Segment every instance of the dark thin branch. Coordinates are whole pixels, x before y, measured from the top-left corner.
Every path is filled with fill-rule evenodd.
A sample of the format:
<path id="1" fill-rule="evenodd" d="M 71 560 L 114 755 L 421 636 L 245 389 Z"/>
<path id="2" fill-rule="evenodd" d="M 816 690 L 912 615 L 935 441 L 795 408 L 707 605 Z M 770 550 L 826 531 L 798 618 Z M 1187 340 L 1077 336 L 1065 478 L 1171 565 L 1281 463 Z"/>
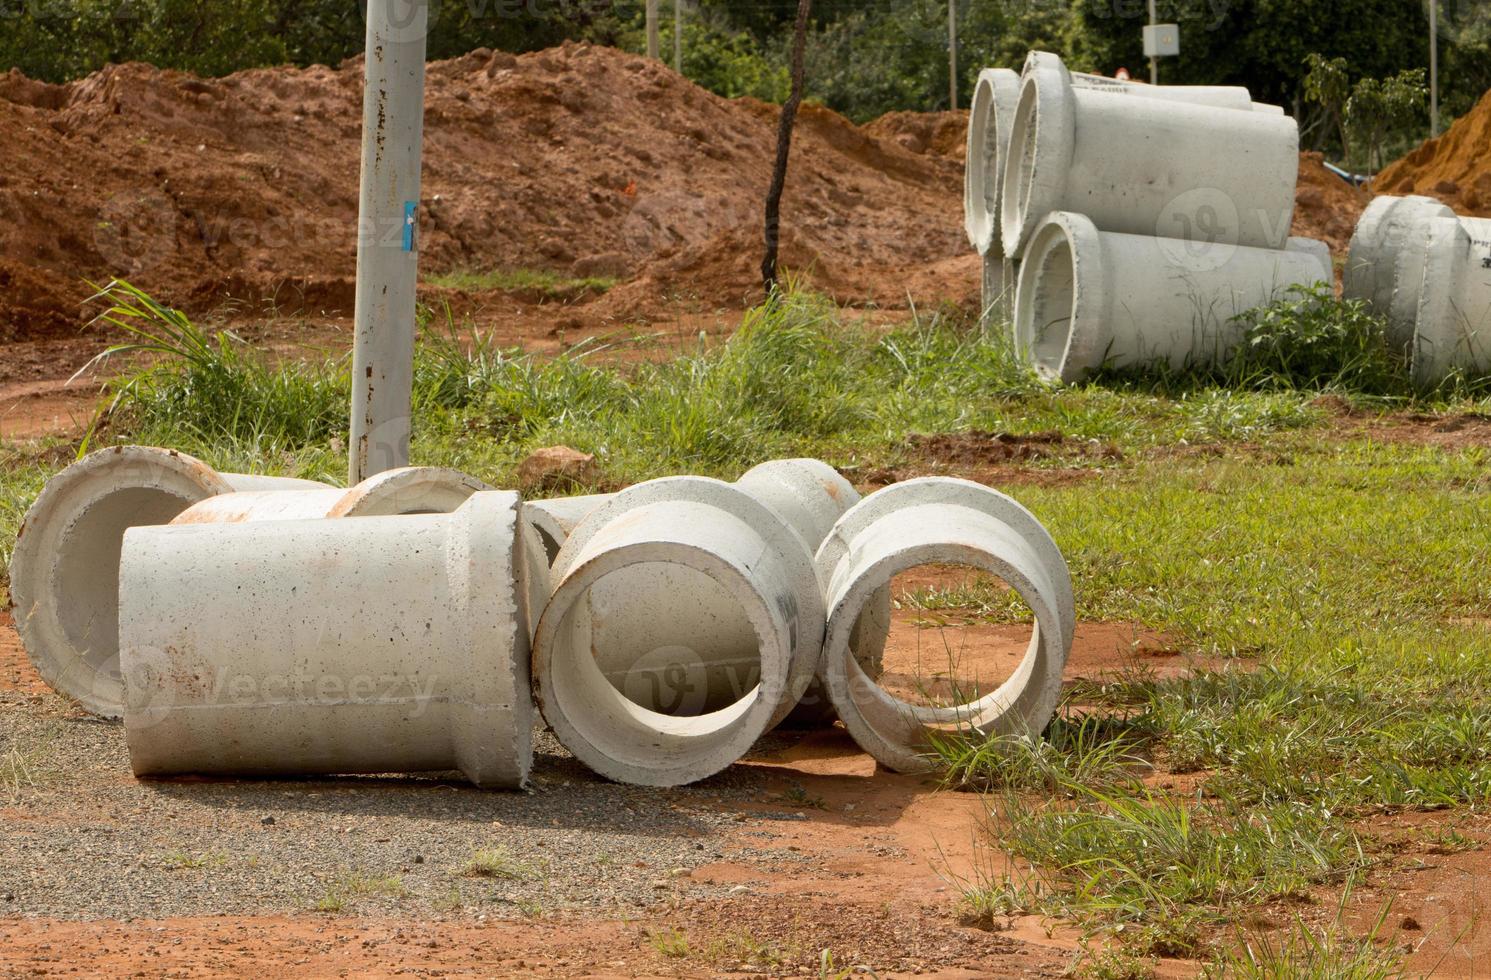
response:
<path id="1" fill-rule="evenodd" d="M 793 40 L 791 72 L 792 77 L 790 94 L 782 109 L 779 123 L 777 157 L 774 171 L 765 206 L 765 256 L 761 268 L 768 301 L 774 296 L 778 285 L 778 256 L 780 240 L 780 206 L 786 179 L 795 119 L 803 96 L 806 31 L 811 7 L 811 0 L 799 0 Z"/>

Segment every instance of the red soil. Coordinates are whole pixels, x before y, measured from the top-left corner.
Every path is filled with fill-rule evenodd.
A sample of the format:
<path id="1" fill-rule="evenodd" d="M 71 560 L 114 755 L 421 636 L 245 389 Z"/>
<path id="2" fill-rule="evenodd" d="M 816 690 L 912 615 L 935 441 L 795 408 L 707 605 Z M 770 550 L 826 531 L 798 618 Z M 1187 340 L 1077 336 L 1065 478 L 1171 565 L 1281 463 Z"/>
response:
<path id="1" fill-rule="evenodd" d="M 1420 194 L 1436 197 L 1463 214 L 1491 216 L 1491 92 L 1488 92 L 1473 109 L 1454 123 L 1448 131 L 1422 144 L 1402 159 L 1384 169 L 1374 181 L 1374 189 L 1383 194 Z"/>

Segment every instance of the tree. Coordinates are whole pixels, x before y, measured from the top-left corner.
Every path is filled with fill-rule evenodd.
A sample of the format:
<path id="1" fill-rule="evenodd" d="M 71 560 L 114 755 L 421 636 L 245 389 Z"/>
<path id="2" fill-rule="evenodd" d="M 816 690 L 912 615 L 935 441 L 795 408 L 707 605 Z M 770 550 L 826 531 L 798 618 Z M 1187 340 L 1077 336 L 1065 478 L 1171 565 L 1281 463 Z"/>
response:
<path id="1" fill-rule="evenodd" d="M 1427 95 L 1426 72 L 1422 69 L 1411 69 L 1383 79 L 1365 78 L 1358 80 L 1345 107 L 1346 124 L 1365 156 L 1362 162 L 1368 170 L 1375 170 L 1383 166 L 1383 145 L 1389 137 L 1417 129 L 1423 120 Z"/>
<path id="2" fill-rule="evenodd" d="M 777 156 L 772 181 L 768 191 L 765 209 L 765 241 L 766 251 L 762 266 L 763 283 L 769 300 L 775 297 L 778 283 L 778 254 L 780 230 L 780 205 L 785 185 L 795 118 L 803 96 L 804 85 L 806 32 L 812 0 L 798 0 L 799 4 L 794 30 L 792 54 L 792 85 L 790 94 L 782 109 L 779 124 Z"/>
<path id="3" fill-rule="evenodd" d="M 1312 53 L 1306 57 L 1308 72 L 1304 79 L 1303 88 L 1306 100 L 1319 106 L 1336 130 L 1342 145 L 1344 158 L 1350 159 L 1350 142 L 1346 119 L 1346 107 L 1352 93 L 1346 58 L 1327 59 L 1318 53 Z"/>

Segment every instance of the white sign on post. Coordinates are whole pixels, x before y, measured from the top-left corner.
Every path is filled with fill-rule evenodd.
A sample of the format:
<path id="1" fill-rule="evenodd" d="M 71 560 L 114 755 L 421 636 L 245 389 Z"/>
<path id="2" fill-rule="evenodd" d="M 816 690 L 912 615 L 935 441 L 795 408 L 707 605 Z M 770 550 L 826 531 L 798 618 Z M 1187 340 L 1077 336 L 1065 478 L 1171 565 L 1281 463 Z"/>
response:
<path id="1" fill-rule="evenodd" d="M 1161 24 L 1159 25 L 1148 25 L 1143 28 L 1144 55 L 1149 58 L 1178 56 L 1180 52 L 1179 29 L 1178 24 Z"/>

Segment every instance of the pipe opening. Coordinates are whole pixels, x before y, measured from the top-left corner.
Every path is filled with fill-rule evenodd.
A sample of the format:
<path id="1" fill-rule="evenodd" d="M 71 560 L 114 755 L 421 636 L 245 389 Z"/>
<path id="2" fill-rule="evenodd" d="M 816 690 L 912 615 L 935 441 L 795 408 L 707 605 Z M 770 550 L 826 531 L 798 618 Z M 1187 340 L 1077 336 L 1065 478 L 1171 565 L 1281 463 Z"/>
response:
<path id="1" fill-rule="evenodd" d="M 1002 687 L 1017 672 L 1028 651 L 1035 626 L 1034 613 L 1017 592 L 998 575 L 968 565 L 931 563 L 900 570 L 892 579 L 893 613 L 879 687 L 888 697 L 909 709 L 951 709 L 978 701 Z"/>
<path id="2" fill-rule="evenodd" d="M 70 646 L 82 656 L 85 662 L 108 680 L 122 680 L 118 662 L 119 567 L 125 531 L 134 526 L 166 525 L 194 501 L 156 488 L 136 487 L 111 492 L 84 510 L 60 537 L 52 578 L 53 602 L 60 626 Z"/>
<path id="3" fill-rule="evenodd" d="M 730 591 L 703 572 L 674 563 L 650 562 L 629 566 L 624 573 L 605 576 L 590 587 L 582 601 L 589 619 L 591 653 L 609 683 L 635 706 L 673 717 L 697 717 L 720 711 L 748 696 L 760 682 L 760 649 L 750 619 Z"/>
<path id="4" fill-rule="evenodd" d="M 1075 257 L 1071 244 L 1065 235 L 1060 235 L 1027 258 L 1034 265 L 1029 271 L 1029 296 L 1024 300 L 1029 309 L 1021 311 L 1019 342 L 1040 374 L 1057 380 L 1062 377 L 1070 346 L 1076 310 L 1076 280 Z"/>
<path id="5" fill-rule="evenodd" d="M 706 676 L 717 657 L 718 627 L 745 627 L 752 639 L 752 669 L 749 675 L 736 666 L 732 678 L 761 675 L 764 663 L 772 664 L 773 686 L 783 683 L 790 654 L 785 627 L 764 595 L 728 562 L 695 552 L 689 559 L 691 576 L 679 579 L 680 563 L 657 561 L 628 562 L 625 547 L 611 552 L 600 574 L 570 580 L 554 595 L 540 630 L 547 676 L 541 683 L 551 709 L 545 712 L 564 742 L 594 768 L 611 774 L 619 767 L 631 770 L 631 778 L 649 772 L 664 786 L 693 780 L 720 770 L 740 757 L 763 731 L 782 693 L 758 682 L 722 708 L 710 710 L 715 702 L 697 682 L 701 662 Z M 659 567 L 670 575 L 669 583 L 686 582 L 691 589 L 706 581 L 720 588 L 708 619 L 698 614 L 706 604 L 691 594 L 673 591 L 666 607 L 634 602 L 618 606 L 609 600 L 632 592 L 636 574 L 658 575 Z M 625 677 L 620 689 L 601 667 L 619 654 L 640 654 L 649 661 Z M 601 637 L 623 635 L 613 614 L 632 615 L 644 626 L 643 635 L 626 647 L 616 647 Z M 654 691 L 668 699 L 658 706 L 673 709 L 671 714 L 640 705 L 630 695 L 650 696 Z"/>

